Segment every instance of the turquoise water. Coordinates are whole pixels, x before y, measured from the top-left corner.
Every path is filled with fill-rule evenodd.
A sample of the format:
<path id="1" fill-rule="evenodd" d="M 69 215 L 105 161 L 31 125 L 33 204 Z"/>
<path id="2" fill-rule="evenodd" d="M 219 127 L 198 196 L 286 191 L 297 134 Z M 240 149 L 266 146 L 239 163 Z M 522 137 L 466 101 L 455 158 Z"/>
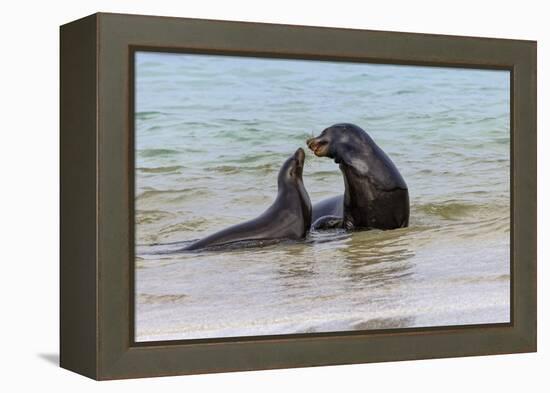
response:
<path id="1" fill-rule="evenodd" d="M 412 327 L 509 322 L 510 175 L 509 72 L 502 71 L 325 62 L 139 52 L 136 57 L 136 339 L 140 341 Z M 410 228 L 388 231 L 311 233 L 304 242 L 279 244 L 268 247 L 217 252 L 154 254 L 168 251 L 230 225 L 255 217 L 271 204 L 276 194 L 276 175 L 283 161 L 312 135 L 337 122 L 351 122 L 363 127 L 396 164 L 408 185 L 411 202 Z M 303 180 L 313 203 L 343 191 L 343 179 L 336 164 L 307 152 Z"/>

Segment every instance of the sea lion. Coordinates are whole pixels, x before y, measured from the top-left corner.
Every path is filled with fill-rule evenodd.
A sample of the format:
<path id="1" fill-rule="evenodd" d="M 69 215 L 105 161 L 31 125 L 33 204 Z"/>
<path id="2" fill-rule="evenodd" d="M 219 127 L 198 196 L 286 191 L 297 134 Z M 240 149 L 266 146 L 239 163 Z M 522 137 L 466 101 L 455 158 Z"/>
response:
<path id="1" fill-rule="evenodd" d="M 242 242 L 259 242 L 289 239 L 294 240 L 305 238 L 306 234 L 310 230 L 312 208 L 309 196 L 304 186 L 302 178 L 305 153 L 300 147 L 282 166 L 278 175 L 278 191 L 276 199 L 266 211 L 256 218 L 227 228 L 199 240 L 186 247 L 188 251 Z"/>
<path id="2" fill-rule="evenodd" d="M 320 228 L 320 221 L 318 222 L 319 219 L 325 217 L 339 217 L 340 221 L 342 220 L 344 209 L 344 195 L 339 195 L 337 196 L 331 197 L 323 200 L 313 205 L 312 210 L 312 227 L 316 228 Z M 326 223 L 324 226 L 326 229 Z"/>
<path id="3" fill-rule="evenodd" d="M 314 228 L 319 228 L 340 226 L 346 229 L 391 229 L 407 227 L 409 220 L 409 198 L 407 185 L 396 167 L 387 155 L 372 139 L 364 130 L 354 124 L 340 123 L 325 129 L 319 136 L 308 139 L 307 144 L 316 156 L 333 158 L 340 168 L 344 177 L 345 191 L 343 196 L 331 198 L 320 202 L 313 207 Z"/>

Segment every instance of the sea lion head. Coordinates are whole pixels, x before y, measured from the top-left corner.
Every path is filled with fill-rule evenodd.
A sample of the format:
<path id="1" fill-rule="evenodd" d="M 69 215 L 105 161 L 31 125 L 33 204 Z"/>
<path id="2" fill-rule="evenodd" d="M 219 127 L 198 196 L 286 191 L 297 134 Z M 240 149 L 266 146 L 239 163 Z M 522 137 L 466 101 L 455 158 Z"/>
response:
<path id="1" fill-rule="evenodd" d="M 378 189 L 386 190 L 401 189 L 406 190 L 407 186 L 395 165 L 387 155 L 361 127 L 348 123 L 338 123 L 323 130 L 319 136 L 308 139 L 306 143 L 316 156 L 332 158 L 339 165 L 341 170 L 346 173 L 352 173 L 362 176 L 368 176 L 370 182 L 376 185 Z"/>
<path id="2" fill-rule="evenodd" d="M 304 225 L 302 229 L 303 231 L 300 236 L 305 236 L 306 231 L 310 229 L 311 223 L 312 205 L 308 194 L 303 183 L 302 177 L 305 158 L 305 153 L 302 148 L 298 148 L 294 154 L 285 161 L 280 170 L 278 178 L 278 190 L 281 196 L 283 194 L 288 196 L 290 195 L 292 200 L 300 201 L 299 202 L 301 209 Z M 294 199 L 297 195 L 298 199 Z"/>
<path id="3" fill-rule="evenodd" d="M 297 182 L 302 182 L 302 177 L 305 158 L 305 153 L 302 148 L 298 148 L 294 154 L 287 159 L 281 168 L 279 173 L 278 180 L 279 185 L 286 184 L 294 184 Z"/>
<path id="4" fill-rule="evenodd" d="M 338 123 L 323 130 L 319 136 L 310 138 L 306 142 L 308 147 L 316 156 L 333 158 L 338 163 L 342 162 L 342 157 L 358 149 L 359 146 L 363 146 L 368 137 L 365 132 L 359 127 L 353 124 L 345 123 Z"/>

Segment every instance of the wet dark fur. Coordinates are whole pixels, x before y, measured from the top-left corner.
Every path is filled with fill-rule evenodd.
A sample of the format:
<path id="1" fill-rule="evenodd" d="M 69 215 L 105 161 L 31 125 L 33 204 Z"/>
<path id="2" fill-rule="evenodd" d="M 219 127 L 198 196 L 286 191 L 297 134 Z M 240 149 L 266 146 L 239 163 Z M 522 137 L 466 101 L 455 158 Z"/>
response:
<path id="1" fill-rule="evenodd" d="M 252 220 L 226 228 L 191 244 L 185 250 L 195 250 L 240 242 L 257 242 L 289 239 L 294 240 L 303 239 L 310 228 L 312 207 L 309 197 L 302 180 L 303 166 L 305 155 L 303 149 L 299 149 L 281 167 L 278 177 L 278 193 L 274 202 L 263 214 Z"/>
<path id="2" fill-rule="evenodd" d="M 345 187 L 345 193 L 343 197 L 334 197 L 320 202 L 313 206 L 313 228 L 322 228 L 328 222 L 334 227 L 334 217 L 341 217 L 342 221 L 341 226 L 347 229 L 391 229 L 407 227 L 409 222 L 409 198 L 407 185 L 393 162 L 365 131 L 353 124 L 342 123 L 334 125 L 326 129 L 317 137 L 307 140 L 308 147 L 318 155 L 332 158 L 338 163 L 344 177 Z"/>

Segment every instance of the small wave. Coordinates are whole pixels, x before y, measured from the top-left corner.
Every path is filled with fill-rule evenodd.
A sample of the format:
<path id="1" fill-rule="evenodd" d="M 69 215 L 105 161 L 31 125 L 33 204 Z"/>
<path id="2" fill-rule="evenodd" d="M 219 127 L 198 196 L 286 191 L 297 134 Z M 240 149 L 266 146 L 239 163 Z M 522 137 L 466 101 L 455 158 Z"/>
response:
<path id="1" fill-rule="evenodd" d="M 241 168 L 235 166 L 227 165 L 220 165 L 222 166 L 208 167 L 207 166 L 206 171 L 219 172 L 219 173 L 228 174 L 235 174 L 240 172 Z"/>
<path id="2" fill-rule="evenodd" d="M 510 218 L 506 216 L 501 217 L 494 217 L 486 219 L 478 219 L 477 224 L 477 229 L 482 229 L 489 230 L 497 232 L 509 232 L 510 228 Z M 466 237 L 471 236 L 473 237 L 474 234 L 465 232 L 467 233 L 462 234 Z"/>
<path id="3" fill-rule="evenodd" d="M 399 90 L 394 93 L 397 95 L 406 95 L 418 93 L 417 91 L 404 89 L 403 90 Z"/>
<path id="4" fill-rule="evenodd" d="M 305 243 L 308 244 L 320 244 L 333 242 L 340 241 L 344 241 L 351 238 L 352 233 L 340 228 L 336 228 L 334 229 L 320 230 L 312 229 L 306 238 Z"/>
<path id="5" fill-rule="evenodd" d="M 150 257 L 155 257 L 155 261 L 159 256 L 166 255 L 179 254 L 186 246 L 190 245 L 193 241 L 185 240 L 187 241 L 163 242 L 157 242 L 141 243 L 136 245 L 136 255 L 145 260 L 150 259 Z"/>
<path id="6" fill-rule="evenodd" d="M 181 232 L 194 231 L 199 230 L 205 227 L 209 220 L 202 218 L 195 218 L 167 226 L 163 227 L 158 233 L 162 235 L 166 235 Z"/>
<path id="7" fill-rule="evenodd" d="M 272 152 L 261 152 L 254 154 L 247 154 L 237 158 L 235 157 L 229 159 L 228 162 L 242 164 L 251 163 L 255 163 L 259 161 L 272 161 L 277 162 L 281 161 L 278 165 L 282 164 L 282 161 L 287 158 L 291 154 L 284 154 Z"/>
<path id="8" fill-rule="evenodd" d="M 136 210 L 136 224 L 139 225 L 145 224 L 149 224 L 160 221 L 167 218 L 173 217 L 174 214 L 159 210 Z"/>
<path id="9" fill-rule="evenodd" d="M 218 120 L 221 122 L 238 123 L 240 123 L 244 120 L 232 118 L 219 118 Z"/>
<path id="10" fill-rule="evenodd" d="M 285 239 L 269 239 L 245 240 L 216 245 L 212 245 L 199 249 L 191 251 L 184 249 L 189 245 L 200 239 L 189 240 L 163 243 L 152 243 L 147 245 L 143 244 L 139 246 L 138 254 L 141 256 L 168 255 L 189 254 L 217 252 L 238 252 L 244 250 L 256 249 L 260 250 L 267 249 L 272 250 L 276 247 L 281 246 L 287 247 L 296 244 L 300 243 L 300 241 Z"/>
<path id="11" fill-rule="evenodd" d="M 156 167 L 139 167 L 135 169 L 143 173 L 165 173 L 178 172 L 185 167 L 178 165 L 174 166 Z"/>
<path id="12" fill-rule="evenodd" d="M 430 203 L 418 205 L 415 207 L 420 211 L 430 215 L 434 215 L 439 216 L 445 219 L 456 220 L 468 215 L 474 212 L 483 206 L 468 203 L 456 202 L 447 202 L 445 203 Z"/>
<path id="13" fill-rule="evenodd" d="M 227 165 L 220 165 L 222 166 L 208 167 L 207 166 L 206 171 L 219 172 L 219 173 L 228 174 L 235 174 L 240 172 L 241 168 L 235 166 Z"/>
<path id="14" fill-rule="evenodd" d="M 487 209 L 480 208 L 468 217 L 462 217 L 462 219 L 451 219 L 444 225 L 437 226 L 431 229 L 430 232 L 435 233 L 439 233 L 444 232 L 448 234 L 453 233 L 457 236 L 464 239 L 477 238 L 482 234 L 509 233 L 510 227 L 510 218 L 503 212 L 498 213 L 496 208 L 491 214 L 487 215 Z"/>
<path id="15" fill-rule="evenodd" d="M 490 282 L 503 282 L 505 283 L 510 281 L 510 274 L 501 274 L 499 275 L 477 276 L 467 276 L 451 277 L 448 281 L 452 283 L 469 284 L 484 284 Z"/>
<path id="16" fill-rule="evenodd" d="M 138 303 L 147 304 L 157 304 L 162 303 L 160 304 L 171 303 L 178 303 L 186 299 L 189 295 L 181 294 L 172 294 L 160 295 L 152 294 L 142 293 L 137 295 L 137 299 Z"/>
<path id="17" fill-rule="evenodd" d="M 159 116 L 164 115 L 164 113 L 159 111 L 143 111 L 139 112 L 136 112 L 135 114 L 135 118 L 138 120 L 148 120 Z"/>
<path id="18" fill-rule="evenodd" d="M 166 65 L 162 62 L 158 61 L 147 60 L 149 61 L 143 61 L 139 63 L 139 67 L 162 67 Z"/>
<path id="19" fill-rule="evenodd" d="M 179 124 L 181 127 L 194 126 L 192 127 L 199 126 L 203 127 L 205 126 L 209 123 L 205 122 L 189 121 L 188 121 L 183 121 Z M 182 107 L 171 107 L 174 109 L 178 111 L 181 111 Z"/>
<path id="20" fill-rule="evenodd" d="M 139 150 L 137 153 L 143 157 L 150 158 L 150 157 L 167 156 L 177 154 L 180 152 L 178 150 L 170 149 L 145 149 L 143 150 Z"/>
<path id="21" fill-rule="evenodd" d="M 148 128 L 147 127 L 147 131 L 153 131 L 162 130 L 163 128 L 163 126 L 155 125 L 157 126 L 152 126 Z"/>
<path id="22" fill-rule="evenodd" d="M 474 124 L 478 123 L 491 122 L 495 120 L 499 120 L 498 119 L 497 117 L 486 116 L 488 117 L 484 117 L 475 119 L 469 121 L 465 121 L 465 124 Z"/>
<path id="23" fill-rule="evenodd" d="M 207 195 L 209 194 L 208 189 L 204 188 L 195 188 L 193 189 L 159 190 L 153 189 L 149 189 L 143 192 L 136 196 L 136 201 L 142 201 L 154 199 L 160 196 L 166 196 L 170 197 L 175 200 L 184 200 L 201 196 Z"/>
<path id="24" fill-rule="evenodd" d="M 495 138 L 493 141 L 494 143 L 502 145 L 506 145 L 510 144 L 510 138 L 508 137 L 502 137 L 500 138 Z M 507 160 L 500 160 L 503 161 L 509 161 Z"/>
<path id="25" fill-rule="evenodd" d="M 406 316 L 404 317 L 397 317 L 375 318 L 369 319 L 365 321 L 358 322 L 353 325 L 353 330 L 373 330 L 388 329 L 403 328 L 408 327 L 414 325 L 415 318 L 412 316 Z"/>
<path id="26" fill-rule="evenodd" d="M 406 113 L 407 119 L 412 119 L 416 120 L 421 119 L 430 119 L 431 116 L 429 114 L 419 113 Z"/>
<path id="27" fill-rule="evenodd" d="M 217 139 L 226 140 L 233 142 L 249 142 L 255 144 L 261 143 L 263 141 L 270 135 L 273 135 L 270 131 L 256 126 L 250 125 L 245 125 L 245 121 L 237 126 L 231 126 L 231 131 L 227 130 L 225 127 L 222 129 L 213 133 L 212 136 Z"/>
<path id="28" fill-rule="evenodd" d="M 275 172 L 279 169 L 279 164 L 269 163 L 258 165 L 252 167 L 241 166 L 229 165 L 223 165 L 205 168 L 207 169 L 204 170 L 226 174 L 246 173 L 267 174 Z"/>

